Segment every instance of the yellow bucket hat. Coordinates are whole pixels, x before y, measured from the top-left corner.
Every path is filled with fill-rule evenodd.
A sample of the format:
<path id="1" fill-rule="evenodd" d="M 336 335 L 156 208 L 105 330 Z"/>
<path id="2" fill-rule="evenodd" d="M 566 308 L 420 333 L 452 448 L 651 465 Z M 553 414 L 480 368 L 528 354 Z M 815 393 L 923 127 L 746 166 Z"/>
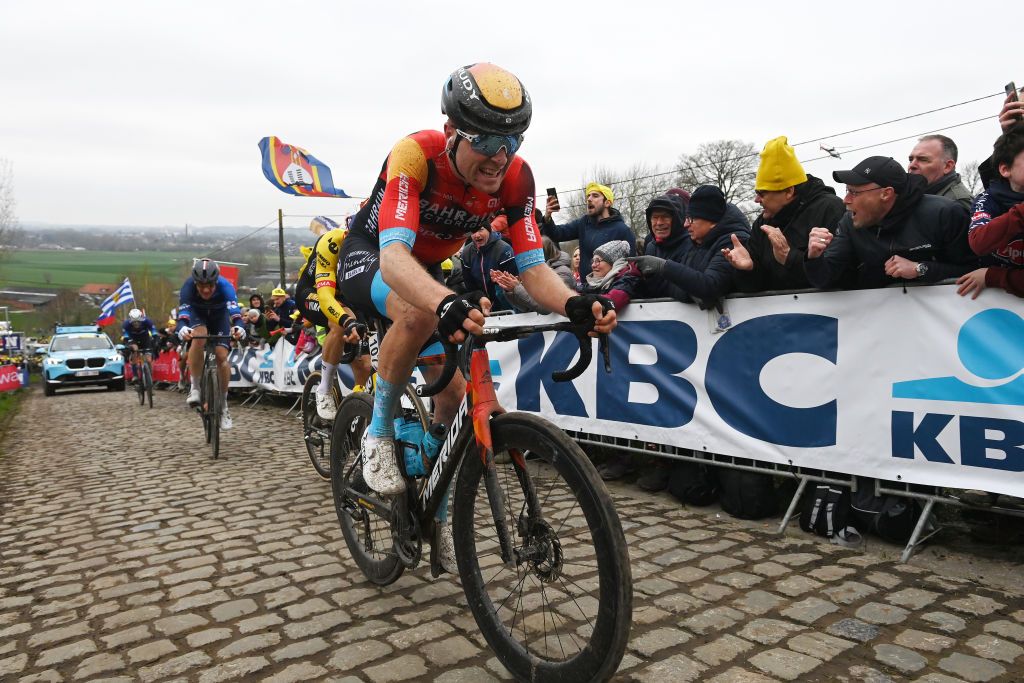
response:
<path id="1" fill-rule="evenodd" d="M 796 156 L 794 148 L 789 145 L 786 136 L 780 136 L 767 142 L 762 150 L 755 182 L 755 190 L 764 191 L 780 191 L 807 181 L 807 176 Z"/>
<path id="2" fill-rule="evenodd" d="M 610 203 L 614 203 L 614 193 L 610 187 L 595 182 L 591 182 L 586 186 L 585 193 L 587 195 L 594 191 L 596 191 L 603 195 Z"/>

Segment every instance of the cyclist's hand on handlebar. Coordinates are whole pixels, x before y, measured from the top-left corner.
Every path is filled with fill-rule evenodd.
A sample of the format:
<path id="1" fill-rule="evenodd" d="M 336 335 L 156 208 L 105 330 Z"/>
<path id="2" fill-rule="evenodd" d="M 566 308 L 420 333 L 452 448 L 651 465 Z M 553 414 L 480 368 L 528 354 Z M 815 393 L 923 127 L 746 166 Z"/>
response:
<path id="1" fill-rule="evenodd" d="M 349 344 L 355 344 L 365 337 L 367 330 L 366 325 L 355 319 L 351 319 L 346 322 L 343 329 L 344 335 L 344 341 Z"/>
<path id="2" fill-rule="evenodd" d="M 571 296 L 565 303 L 565 314 L 574 324 L 593 324 L 593 330 L 588 333 L 592 336 L 610 333 L 617 325 L 615 306 L 614 302 L 606 296 L 590 294 Z"/>
<path id="3" fill-rule="evenodd" d="M 238 326 L 233 326 L 231 329 L 231 335 L 234 339 L 239 340 L 243 340 L 246 336 L 246 332 L 242 327 Z"/>
<path id="4" fill-rule="evenodd" d="M 439 318 L 438 329 L 441 336 L 455 343 L 461 343 L 465 340 L 467 332 L 471 334 L 482 334 L 486 314 L 490 311 L 491 303 L 479 290 L 462 294 L 451 293 L 442 300 L 435 311 Z"/>
<path id="5" fill-rule="evenodd" d="M 193 333 L 193 329 L 188 326 L 184 326 L 179 330 L 178 335 L 179 339 L 184 342 L 191 340 Z"/>

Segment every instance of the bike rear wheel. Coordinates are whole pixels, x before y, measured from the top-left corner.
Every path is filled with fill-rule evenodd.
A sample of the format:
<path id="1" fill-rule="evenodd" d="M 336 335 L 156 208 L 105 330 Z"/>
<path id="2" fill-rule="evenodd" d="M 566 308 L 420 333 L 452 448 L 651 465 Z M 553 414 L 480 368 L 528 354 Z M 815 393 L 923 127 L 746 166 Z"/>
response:
<path id="1" fill-rule="evenodd" d="M 314 469 L 320 477 L 329 481 L 331 477 L 331 462 L 330 451 L 332 423 L 324 420 L 318 415 L 316 405 L 317 389 L 321 381 L 321 372 L 317 371 L 310 374 L 304 385 L 301 405 L 302 409 L 304 440 L 307 452 Z M 336 382 L 332 382 L 331 390 L 337 405 L 340 401 L 340 392 Z"/>
<path id="2" fill-rule="evenodd" d="M 613 502 L 591 462 L 566 434 L 538 416 L 511 412 L 494 418 L 490 423 L 494 453 L 518 454 L 507 464 L 495 465 L 497 485 L 503 496 L 502 519 L 514 552 L 507 566 L 502 560 L 494 515 L 486 485 L 485 468 L 472 442 L 461 466 L 455 490 L 453 528 L 459 571 L 468 602 L 482 633 L 504 666 L 519 680 L 565 683 L 609 679 L 619 666 L 628 640 L 632 609 L 632 582 L 626 543 Z"/>
<path id="3" fill-rule="evenodd" d="M 364 574 L 372 583 L 383 586 L 391 584 L 402 575 L 404 567 L 394 548 L 390 519 L 383 517 L 361 501 L 357 493 L 368 491 L 362 479 L 362 460 L 360 456 L 361 437 L 372 419 L 373 399 L 367 393 L 349 394 L 341 403 L 334 423 L 330 444 L 330 473 L 334 505 L 346 544 L 354 560 Z"/>

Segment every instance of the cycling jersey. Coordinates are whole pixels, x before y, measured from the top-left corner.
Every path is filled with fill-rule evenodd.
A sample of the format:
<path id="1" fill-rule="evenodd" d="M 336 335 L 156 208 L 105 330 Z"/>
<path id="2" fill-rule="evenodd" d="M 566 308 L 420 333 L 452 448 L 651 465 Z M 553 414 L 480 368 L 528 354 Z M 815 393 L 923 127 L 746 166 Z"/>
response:
<path id="1" fill-rule="evenodd" d="M 438 264 L 458 252 L 464 243 L 465 236 L 490 223 L 501 209 L 505 210 L 517 266 L 520 273 L 544 262 L 540 232 L 534 220 L 534 181 L 531 169 L 521 157 L 516 156 L 510 161 L 498 193 L 490 195 L 465 184 L 452 169 L 444 133 L 428 130 L 409 135 L 396 144 L 385 161 L 370 199 L 354 218 L 351 232 L 382 248 L 396 241 L 407 245 L 416 259 L 425 265 Z"/>
<path id="2" fill-rule="evenodd" d="M 206 326 L 208 335 L 229 335 L 231 325 L 240 325 L 241 314 L 235 289 L 229 280 L 220 275 L 216 284 L 214 292 L 209 299 L 203 299 L 199 294 L 194 280 L 191 276 L 186 280 L 180 292 L 180 301 L 178 309 L 178 318 L 175 332 L 179 332 L 184 326 L 195 327 L 199 325 Z M 217 343 L 225 347 L 229 346 L 225 340 Z"/>
<path id="3" fill-rule="evenodd" d="M 149 317 L 145 317 L 140 321 L 136 321 L 126 320 L 123 324 L 123 339 L 125 342 L 132 341 L 146 340 L 156 336 L 157 332 L 155 325 Z"/>
<path id="4" fill-rule="evenodd" d="M 326 232 L 318 238 L 303 267 L 296 288 L 296 296 L 304 317 L 321 326 L 326 325 L 328 320 L 338 323 L 345 311 L 337 298 L 337 276 L 338 256 L 347 234 L 347 230 L 338 228 Z"/>

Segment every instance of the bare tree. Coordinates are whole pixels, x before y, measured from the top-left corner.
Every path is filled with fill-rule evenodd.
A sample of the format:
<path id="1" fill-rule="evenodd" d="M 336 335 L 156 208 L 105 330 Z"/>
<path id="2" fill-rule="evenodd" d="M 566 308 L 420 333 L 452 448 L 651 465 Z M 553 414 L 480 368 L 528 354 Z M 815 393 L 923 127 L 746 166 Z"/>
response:
<path id="1" fill-rule="evenodd" d="M 960 170 L 961 180 L 974 197 L 980 192 L 982 185 L 979 170 L 979 165 L 977 161 L 971 161 L 963 166 Z"/>
<path id="2" fill-rule="evenodd" d="M 713 185 L 720 188 L 728 201 L 742 207 L 753 202 L 754 181 L 758 164 L 758 152 L 754 144 L 738 140 L 719 140 L 699 145 L 696 154 L 682 154 L 679 159 L 680 168 L 676 179 L 679 186 L 691 191 L 699 185 Z"/>
<path id="3" fill-rule="evenodd" d="M 0 158 L 0 254 L 11 242 L 14 234 L 18 228 L 18 223 L 15 212 L 15 203 L 13 189 L 13 172 L 11 163 L 6 159 Z"/>

